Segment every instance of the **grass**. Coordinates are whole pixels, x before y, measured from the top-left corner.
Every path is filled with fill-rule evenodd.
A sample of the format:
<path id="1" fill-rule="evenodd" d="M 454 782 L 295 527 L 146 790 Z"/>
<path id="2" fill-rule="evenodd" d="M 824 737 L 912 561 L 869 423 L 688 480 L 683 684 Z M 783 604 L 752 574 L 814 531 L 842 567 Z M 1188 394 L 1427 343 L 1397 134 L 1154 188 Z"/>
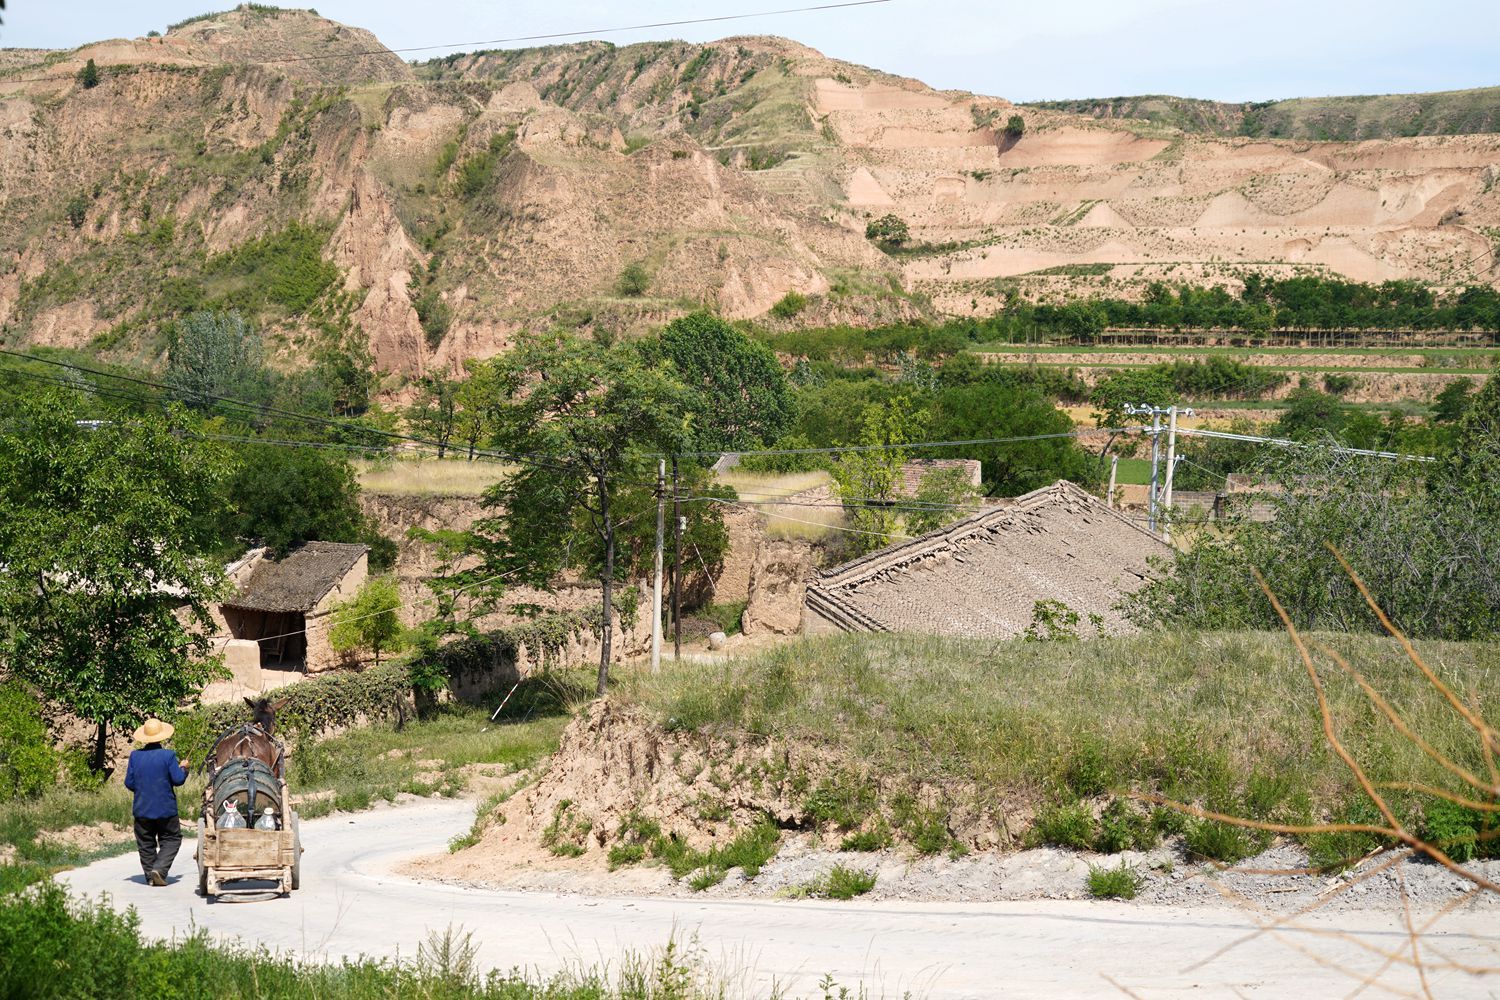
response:
<path id="1" fill-rule="evenodd" d="M 1037 809 L 1134 791 L 1156 793 L 1211 809 L 1275 821 L 1326 817 L 1357 792 L 1347 772 L 1324 741 L 1308 679 L 1285 636 L 1275 633 L 1149 634 L 1076 643 L 985 642 L 907 635 L 827 637 L 790 644 L 751 657 L 624 678 L 619 695 L 651 712 L 668 728 L 792 741 L 823 748 L 882 779 L 878 811 L 905 840 L 922 850 L 941 850 L 949 815 L 917 807 L 892 790 L 919 786 L 944 789 L 945 800 L 1031 802 Z M 1373 636 L 1318 636 L 1357 665 L 1417 731 L 1454 760 L 1478 773 L 1486 768 L 1470 731 L 1390 641 Z M 1444 786 L 1444 772 L 1375 712 L 1354 683 L 1335 671 L 1323 679 L 1343 738 L 1375 780 Z M 1458 691 L 1478 691 L 1482 709 L 1494 715 L 1500 650 L 1495 644 L 1422 643 L 1419 648 Z M 1205 821 L 1186 823 L 1176 813 L 1138 834 L 1140 820 L 1117 815 L 1116 842 L 1182 831 L 1194 852 L 1232 860 L 1255 851 L 1258 838 Z M 1045 839 L 1092 847 L 1107 833 L 1076 815 L 1047 821 L 1075 824 L 1075 833 L 1049 833 Z"/>
<path id="2" fill-rule="evenodd" d="M 379 494 L 405 496 L 479 496 L 510 472 L 507 466 L 487 461 L 468 462 L 461 457 L 441 459 L 405 459 L 374 461 L 357 461 L 355 465 L 358 481 L 363 491 Z"/>
<path id="3" fill-rule="evenodd" d="M 671 942 L 648 953 L 631 952 L 605 966 L 573 968 L 554 976 L 483 971 L 473 935 L 458 928 L 431 934 L 412 957 L 395 963 L 363 959 L 334 962 L 294 959 L 285 954 L 214 942 L 204 929 L 169 943 L 143 941 L 139 916 L 69 899 L 62 888 L 49 882 L 19 894 L 0 896 L 0 981 L 5 995 L 49 1000 L 78 997 L 149 997 L 166 1000 L 235 996 L 263 1000 L 609 1000 L 650 997 L 662 1000 L 693 1000 L 726 996 L 729 988 L 708 965 L 700 947 Z"/>
<path id="4" fill-rule="evenodd" d="M 805 898 L 810 897 L 840 900 L 848 900 L 864 894 L 874 888 L 877 878 L 875 873 L 859 869 L 855 869 L 839 864 L 820 877 L 791 890 L 786 894 L 794 898 Z"/>
<path id="5" fill-rule="evenodd" d="M 1127 866 L 1122 863 L 1119 867 L 1090 866 L 1086 881 L 1090 895 L 1098 899 L 1134 899 L 1144 884 L 1145 878 L 1133 868 Z"/>
<path id="6" fill-rule="evenodd" d="M 769 817 L 764 817 L 754 825 L 741 831 L 728 843 L 712 847 L 705 851 L 691 849 L 680 836 L 656 834 L 649 843 L 649 856 L 666 866 L 677 880 L 692 874 L 690 885 L 697 892 L 722 882 L 730 869 L 740 868 L 747 879 L 754 879 L 779 848 L 781 831 Z"/>

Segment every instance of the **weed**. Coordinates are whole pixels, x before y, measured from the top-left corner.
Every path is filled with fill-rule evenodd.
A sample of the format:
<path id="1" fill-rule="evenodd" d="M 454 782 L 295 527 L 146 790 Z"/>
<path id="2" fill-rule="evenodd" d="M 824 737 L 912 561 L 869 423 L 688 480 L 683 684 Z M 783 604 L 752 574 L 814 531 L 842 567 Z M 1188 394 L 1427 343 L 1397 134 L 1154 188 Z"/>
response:
<path id="1" fill-rule="evenodd" d="M 868 892 L 876 885 L 877 876 L 873 872 L 849 868 L 840 864 L 835 866 L 824 875 L 800 887 L 794 895 L 811 896 L 839 900 L 848 900 Z"/>
<path id="2" fill-rule="evenodd" d="M 555 808 L 551 822 L 542 834 L 541 842 L 553 855 L 561 857 L 577 857 L 586 852 L 585 839 L 592 830 L 592 822 L 578 811 L 572 801 L 566 799 L 559 802 Z"/>
<path id="3" fill-rule="evenodd" d="M 1113 854 L 1133 849 L 1145 850 L 1155 846 L 1158 836 L 1152 826 L 1150 817 L 1131 808 L 1124 800 L 1115 799 L 1103 811 L 1099 819 L 1099 830 L 1094 846 L 1099 853 Z"/>
<path id="4" fill-rule="evenodd" d="M 1329 871 L 1341 871 L 1373 850 L 1385 845 L 1389 842 L 1375 834 L 1360 832 L 1328 832 L 1308 836 L 1304 839 L 1311 865 Z M 1384 825 L 1384 820 L 1374 804 L 1365 796 L 1361 794 L 1348 799 L 1331 817 L 1330 823 Z"/>
<path id="5" fill-rule="evenodd" d="M 1083 850 L 1092 849 L 1099 835 L 1091 810 L 1084 803 L 1076 802 L 1071 804 L 1054 805 L 1043 808 L 1036 816 L 1032 830 L 1032 838 L 1037 843 Z"/>
<path id="6" fill-rule="evenodd" d="M 608 866 L 610 871 L 640 863 L 645 858 L 647 849 L 646 844 L 634 843 L 613 845 L 608 852 Z"/>
<path id="7" fill-rule="evenodd" d="M 886 849 L 892 845 L 892 835 L 888 826 L 882 820 L 873 828 L 849 834 L 840 843 L 839 850 L 853 852 L 873 852 Z"/>
<path id="8" fill-rule="evenodd" d="M 1259 853 L 1269 843 L 1270 835 L 1238 826 L 1208 819 L 1194 819 L 1189 823 L 1184 839 L 1186 846 L 1191 853 L 1200 857 L 1232 864 Z"/>
<path id="9" fill-rule="evenodd" d="M 1087 886 L 1092 897 L 1100 899 L 1134 899 L 1144 884 L 1146 878 L 1134 869 L 1122 864 L 1118 867 L 1090 866 L 1087 878 Z"/>

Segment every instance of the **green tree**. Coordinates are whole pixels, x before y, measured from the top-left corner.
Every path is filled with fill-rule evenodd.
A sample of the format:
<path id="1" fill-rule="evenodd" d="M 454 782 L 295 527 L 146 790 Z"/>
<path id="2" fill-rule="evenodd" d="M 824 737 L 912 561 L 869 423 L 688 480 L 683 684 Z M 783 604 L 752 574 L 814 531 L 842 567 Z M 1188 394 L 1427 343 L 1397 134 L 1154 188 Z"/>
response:
<path id="1" fill-rule="evenodd" d="M 336 606 L 332 612 L 329 640 L 333 649 L 340 652 L 367 649 L 372 652 L 376 666 L 380 664 L 381 652 L 398 649 L 404 630 L 397 613 L 402 603 L 398 586 L 393 578 L 381 576 L 368 579 L 354 597 Z"/>
<path id="2" fill-rule="evenodd" d="M 901 527 L 901 512 L 894 508 L 902 498 L 903 468 L 910 455 L 904 446 L 922 437 L 926 427 L 926 413 L 909 396 L 895 398 L 889 406 L 868 406 L 863 413 L 863 428 L 857 444 L 863 446 L 882 446 L 880 450 L 850 451 L 841 456 L 831 469 L 837 493 L 855 530 L 847 542 L 856 553 L 868 552 L 888 544 Z"/>
<path id="3" fill-rule="evenodd" d="M 1433 418 L 1436 422 L 1448 424 L 1457 423 L 1467 411 L 1473 387 L 1472 380 L 1465 378 L 1460 378 L 1448 384 L 1438 393 L 1433 402 Z"/>
<path id="4" fill-rule="evenodd" d="M 216 312 L 202 311 L 191 315 L 178 324 L 168 340 L 168 359 L 165 380 L 176 398 L 194 408 L 211 409 L 215 406 L 214 395 L 263 402 L 268 395 L 269 377 L 263 365 L 263 349 L 260 335 L 236 312 Z"/>
<path id="5" fill-rule="evenodd" d="M 972 384 L 951 386 L 940 391 L 933 402 L 930 432 L 936 440 L 971 440 L 1065 434 L 1075 429 L 1072 419 L 1038 391 L 1028 387 L 989 381 Z M 1077 438 L 1045 438 L 1037 440 L 974 446 L 963 451 L 964 456 L 980 460 L 985 492 L 991 496 L 1016 496 L 1063 479 L 1089 485 L 1097 480 L 1097 462 L 1079 446 Z"/>
<path id="6" fill-rule="evenodd" d="M 635 298 L 643 297 L 649 289 L 650 277 L 644 265 L 639 262 L 634 262 L 627 265 L 622 271 L 617 282 L 617 291 L 621 296 Z"/>
<path id="7" fill-rule="evenodd" d="M 962 468 L 949 467 L 934 469 L 922 477 L 913 502 L 904 519 L 907 533 L 916 536 L 938 529 L 978 509 L 980 493 Z"/>
<path id="8" fill-rule="evenodd" d="M 65 213 L 70 223 L 75 230 L 81 229 L 86 221 L 90 202 L 87 196 L 81 193 L 72 197 L 67 204 Z"/>
<path id="9" fill-rule="evenodd" d="M 221 585 L 222 570 L 203 554 L 213 542 L 201 512 L 217 500 L 225 463 L 219 451 L 187 438 L 180 411 L 163 417 L 139 413 L 100 424 L 79 424 L 101 416 L 97 406 L 46 392 L 20 402 L 17 419 L 0 426 L 0 606 L 0 650 L 13 673 L 97 727 L 93 766 L 102 770 L 107 728 L 135 722 L 144 715 L 168 713 L 216 673 L 206 637 L 214 632 L 208 606 Z"/>
<path id="10" fill-rule="evenodd" d="M 468 460 L 474 461 L 480 442 L 488 438 L 492 430 L 492 419 L 490 409 L 495 397 L 494 375 L 492 367 L 475 361 L 466 362 L 467 378 L 457 384 L 454 395 L 456 408 L 454 434 L 466 447 Z"/>
<path id="11" fill-rule="evenodd" d="M 791 390 L 785 374 L 773 351 L 713 315 L 701 311 L 671 322 L 655 342 L 647 342 L 643 349 L 648 362 L 667 361 L 677 377 L 696 396 L 691 409 L 691 447 L 692 451 L 729 451 L 759 447 L 778 439 L 790 425 L 793 415 Z"/>
<path id="12" fill-rule="evenodd" d="M 442 459 L 457 428 L 458 418 L 458 383 L 439 374 L 425 376 L 418 381 L 418 396 L 405 411 L 405 419 L 411 434 L 436 443 L 438 451 L 437 458 Z"/>
<path id="13" fill-rule="evenodd" d="M 231 539 L 266 545 L 280 555 L 310 540 L 350 542 L 367 540 L 369 529 L 358 502 L 358 487 L 352 467 L 342 456 L 313 449 L 250 444 L 240 449 L 226 489 L 228 512 L 222 533 Z"/>
<path id="14" fill-rule="evenodd" d="M 1012 139 L 1019 139 L 1025 132 L 1025 123 L 1024 118 L 1019 114 L 1009 116 L 1006 124 L 1005 131 L 1006 136 Z"/>
<path id="15" fill-rule="evenodd" d="M 910 240 L 909 225 L 897 215 L 889 214 L 868 223 L 866 230 L 865 237 L 886 247 L 900 247 Z"/>
<path id="16" fill-rule="evenodd" d="M 84 89 L 92 89 L 98 86 L 100 82 L 100 73 L 93 58 L 89 58 L 76 77 Z"/>
<path id="17" fill-rule="evenodd" d="M 1098 426 L 1116 428 L 1134 424 L 1135 420 L 1125 410 L 1131 404 L 1142 405 L 1167 406 L 1177 402 L 1178 396 L 1169 373 L 1158 367 L 1140 369 L 1129 369 L 1106 376 L 1096 384 L 1090 396 L 1090 401 L 1095 408 L 1094 417 Z"/>
<path id="18" fill-rule="evenodd" d="M 1287 405 L 1273 427 L 1273 434 L 1299 441 L 1315 441 L 1321 439 L 1342 439 L 1351 418 L 1350 408 L 1335 396 L 1305 387 L 1294 390 L 1287 398 Z"/>
<path id="19" fill-rule="evenodd" d="M 565 567 L 585 567 L 596 573 L 601 585 L 601 649 L 597 689 L 601 696 L 606 691 L 612 646 L 612 625 L 609 611 L 613 606 L 622 511 L 643 506 L 625 502 L 631 491 L 651 490 L 656 471 L 648 453 L 680 451 L 686 435 L 691 395 L 667 370 L 645 364 L 640 351 L 629 345 L 606 346 L 594 341 L 554 334 L 525 340 L 513 351 L 495 362 L 494 440 L 498 447 L 518 455 L 537 456 L 485 494 L 485 505 L 496 512 L 476 525 L 475 546 L 488 576 L 498 574 L 545 589 Z"/>

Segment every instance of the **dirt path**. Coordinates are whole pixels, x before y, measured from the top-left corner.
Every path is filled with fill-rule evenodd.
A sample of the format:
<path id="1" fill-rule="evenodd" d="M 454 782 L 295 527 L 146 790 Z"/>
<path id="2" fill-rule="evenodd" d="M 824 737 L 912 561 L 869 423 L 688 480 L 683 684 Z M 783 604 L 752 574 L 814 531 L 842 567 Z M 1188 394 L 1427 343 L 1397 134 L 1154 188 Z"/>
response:
<path id="1" fill-rule="evenodd" d="M 1218 908 L 1070 901 L 962 903 L 792 901 L 598 897 L 491 890 L 415 881 L 391 874 L 398 865 L 417 855 L 438 851 L 473 818 L 471 802 L 433 800 L 305 823 L 304 887 L 289 898 L 255 903 L 207 903 L 195 896 L 191 844 L 185 845 L 172 886 L 159 890 L 144 886 L 132 854 L 109 859 L 61 876 L 75 891 L 92 897 L 107 892 L 117 907 L 136 906 L 146 933 L 165 938 L 195 929 L 308 956 L 411 957 L 430 933 L 456 925 L 474 933 L 485 966 L 549 972 L 616 961 L 624 951 L 650 952 L 675 934 L 680 942 L 696 936 L 704 962 L 735 977 L 747 995 L 766 996 L 775 983 L 790 996 L 822 996 L 816 984 L 827 974 L 846 987 L 866 983 L 872 996 L 1029 997 L 1330 996 L 1346 994 L 1384 962 L 1372 950 L 1403 950 L 1408 937 L 1399 913 L 1354 911 L 1320 916 L 1236 947 L 1201 967 L 1194 967 L 1256 928 L 1249 914 Z M 1453 914 L 1425 941 L 1427 961 L 1449 964 L 1426 972 L 1435 996 L 1496 997 L 1500 983 L 1453 970 L 1452 964 L 1500 965 L 1500 931 L 1491 912 Z M 1380 980 L 1394 991 L 1417 995 L 1422 988 L 1411 968 L 1398 963 Z"/>

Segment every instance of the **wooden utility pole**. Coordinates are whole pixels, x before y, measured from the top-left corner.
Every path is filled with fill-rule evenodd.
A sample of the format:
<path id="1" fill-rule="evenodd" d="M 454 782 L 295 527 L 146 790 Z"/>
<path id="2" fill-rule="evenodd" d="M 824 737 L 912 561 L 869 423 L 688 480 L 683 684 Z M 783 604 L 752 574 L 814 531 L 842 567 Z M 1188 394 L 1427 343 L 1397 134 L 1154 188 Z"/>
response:
<path id="1" fill-rule="evenodd" d="M 674 566 L 672 581 L 672 614 L 674 638 L 674 659 L 681 660 L 681 606 L 680 597 L 682 565 L 681 541 L 682 525 L 679 468 L 679 459 L 674 455 L 672 459 L 673 507 Z"/>
<path id="2" fill-rule="evenodd" d="M 657 502 L 656 519 L 656 539 L 655 550 L 652 605 L 653 609 L 651 651 L 651 668 L 653 673 L 659 672 L 662 636 L 664 536 L 665 483 L 665 458 L 659 461 L 656 495 Z"/>

